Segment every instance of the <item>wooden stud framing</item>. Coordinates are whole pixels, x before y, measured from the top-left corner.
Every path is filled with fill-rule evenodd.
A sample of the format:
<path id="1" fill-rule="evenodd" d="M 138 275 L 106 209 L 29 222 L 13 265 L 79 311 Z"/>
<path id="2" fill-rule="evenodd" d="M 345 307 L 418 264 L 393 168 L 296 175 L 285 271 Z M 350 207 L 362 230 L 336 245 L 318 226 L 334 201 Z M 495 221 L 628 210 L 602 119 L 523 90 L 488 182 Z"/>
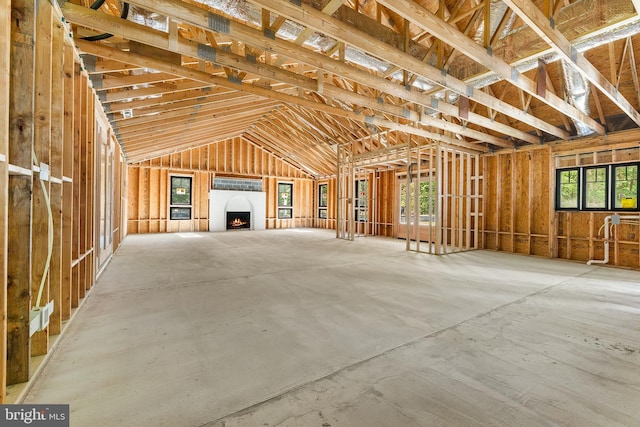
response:
<path id="1" fill-rule="evenodd" d="M 306 173 L 292 167 L 265 150 L 257 146 L 246 138 L 232 138 L 215 143 L 204 145 L 167 156 L 163 156 L 143 162 L 129 165 L 128 170 L 131 184 L 128 191 L 128 225 L 131 233 L 161 232 L 181 230 L 203 231 L 208 229 L 208 194 L 211 176 L 230 176 L 252 178 L 263 178 L 268 201 L 267 220 L 267 228 L 300 227 L 313 226 L 315 214 L 312 203 L 313 191 L 313 183 Z M 186 173 L 194 176 L 194 193 L 193 218 L 189 221 L 172 221 L 168 219 L 167 190 L 168 173 Z M 281 220 L 277 219 L 275 184 L 278 178 L 294 183 L 294 217 L 290 220 Z"/>
<path id="2" fill-rule="evenodd" d="M 637 130 L 578 139 L 568 145 L 552 142 L 537 147 L 542 131 L 566 139 L 571 117 L 601 131 L 611 106 L 617 106 L 638 124 L 640 116 L 618 92 L 627 86 L 639 89 L 633 39 L 608 44 L 610 60 L 605 66 L 615 85 L 609 84 L 579 54 L 574 64 L 607 99 L 592 92 L 600 124 L 557 97 L 552 82 L 557 72 L 540 64 L 537 82 L 490 56 L 512 12 L 508 11 L 493 35 L 485 25 L 482 47 L 463 45 L 484 11 L 486 22 L 490 21 L 489 1 L 478 2 L 459 14 L 464 1 L 449 12 L 441 0 L 438 16 L 406 16 L 396 45 L 348 30 L 353 27 L 332 15 L 344 2 L 331 0 L 322 11 L 277 0 L 263 1 L 263 27 L 268 27 L 272 8 L 280 16 L 269 29 L 276 32 L 288 16 L 306 27 L 296 42 L 265 38 L 263 32 L 232 20 L 228 35 L 214 34 L 208 26 L 209 11 L 175 1 L 134 0 L 153 9 L 175 8 L 166 35 L 69 3 L 62 6 L 75 20 L 84 15 L 89 26 L 119 30 L 125 38 L 196 57 L 198 42 L 217 50 L 215 63 L 199 58 L 200 70 L 142 54 L 148 47 L 124 51 L 117 47 L 72 39 L 57 3 L 10 0 L 0 5 L 0 96 L 9 101 L 0 114 L 0 386 L 0 402 L 7 402 L 6 385 L 27 381 L 34 366 L 31 354 L 43 356 L 94 285 L 98 271 L 128 232 L 206 231 L 208 224 L 208 193 L 216 179 L 227 176 L 260 179 L 267 194 L 267 227 L 335 227 L 337 237 L 349 240 L 369 235 L 405 237 L 407 249 L 440 255 L 478 248 L 583 261 L 603 256 L 604 242 L 598 231 L 606 212 L 555 212 L 555 168 L 560 164 L 589 164 L 640 161 Z M 411 84 L 419 77 L 434 84 L 434 92 L 409 90 L 396 80 L 374 75 L 344 62 L 347 45 L 383 59 L 402 72 L 402 83 Z M 458 51 L 499 74 L 515 91 L 498 86 L 481 91 L 445 72 L 460 58 Z M 640 224 L 620 224 L 611 237 L 611 264 L 640 269 Z M 173 173 L 193 176 L 193 220 L 169 220 L 169 178 Z M 569 45 L 549 28 L 548 18 L 558 16 L 563 1 L 546 1 L 544 21 L 526 12 L 535 30 L 565 57 Z M 48 328 L 29 337 L 29 316 L 43 282 L 41 306 L 53 299 L 54 309 Z M 294 183 L 293 219 L 278 219 L 277 188 L 280 181 Z M 430 178 L 437 189 L 434 204 L 426 209 L 434 224 L 420 224 L 420 178 Z M 339 40 L 334 52 L 318 53 L 301 45 L 314 28 Z M 399 223 L 399 190 L 413 162 L 416 186 L 406 186 L 405 198 L 413 205 L 404 229 Z M 430 38 L 433 48 L 417 59 L 408 52 L 416 47 L 409 24 L 424 25 L 432 21 L 431 35 L 424 31 L 417 38 Z M 360 197 L 355 181 L 368 179 L 367 221 L 359 221 L 354 202 Z M 379 30 L 387 17 L 386 3 L 405 16 L 411 1 L 384 2 L 376 7 Z M 318 183 L 328 184 L 327 219 L 318 218 Z M 100 222 L 102 193 L 109 191 L 112 226 L 108 229 Z M 564 130 L 545 121 L 542 109 L 564 112 Z M 75 46 L 102 58 L 88 72 Z M 102 175 L 103 146 L 113 150 L 113 161 Z M 519 16 L 532 2 L 507 0 Z M 465 30 L 444 39 L 459 20 L 468 20 Z M 96 89 L 115 113 L 108 117 L 99 104 Z M 40 162 L 49 166 L 50 173 L 42 188 Z M 463 96 L 459 105 L 447 102 L 449 92 Z M 156 68 L 161 73 L 127 74 L 141 68 Z M 424 66 L 431 54 L 436 55 L 440 67 Z M 98 244 L 102 232 L 113 248 Z M 229 53 L 217 45 L 222 40 L 232 46 Z M 490 154 L 490 145 L 510 149 Z M 122 111 L 135 111 L 135 117 L 125 120 Z M 49 230 L 53 230 L 53 249 L 49 255 Z M 513 94 L 519 106 L 502 101 Z M 127 139 L 126 158 L 118 143 Z M 125 89 L 141 82 L 152 87 Z M 53 216 L 51 227 L 46 207 L 49 203 Z M 432 97 L 436 91 L 445 92 L 445 99 Z M 513 127 L 506 115 L 520 122 Z M 504 135 L 518 140 L 515 146 Z"/>
<path id="3" fill-rule="evenodd" d="M 0 354 L 0 401 L 12 403 L 18 396 L 12 395 L 7 399 L 6 386 L 28 381 L 35 365 L 31 355 L 47 354 L 55 337 L 61 333 L 65 323 L 91 287 L 95 277 L 95 230 L 92 225 L 97 212 L 94 201 L 99 190 L 95 185 L 94 125 L 96 117 L 96 95 L 90 85 L 87 73 L 80 69 L 79 58 L 57 5 L 47 2 L 35 2 L 16 0 L 4 3 L 0 10 L 0 22 L 6 23 L 0 31 L 0 47 L 4 48 L 0 57 L 0 92 L 6 95 L 9 108 L 3 109 L 0 122 L 0 244 L 3 248 L 0 267 L 3 273 L 0 307 L 3 319 L 0 323 Z M 54 308 L 47 327 L 30 337 L 30 309 L 35 305 L 43 306 L 53 300 Z M 112 185 L 120 188 L 126 183 L 118 177 Z M 37 301 L 41 283 L 45 283 L 39 305 Z M 50 250 L 49 232 L 53 237 Z"/>
<path id="4" fill-rule="evenodd" d="M 54 19 L 52 23 L 52 52 L 60 52 L 56 55 L 52 55 L 51 78 L 51 110 L 50 114 L 51 126 L 50 167 L 50 196 L 53 230 L 53 242 L 49 274 L 49 300 L 54 301 L 54 311 L 50 317 L 49 328 L 49 335 L 59 335 L 62 329 L 62 258 L 63 254 L 62 235 L 63 190 L 64 122 L 64 35 L 65 29 L 60 20 Z"/>
<path id="5" fill-rule="evenodd" d="M 490 182 L 485 182 L 484 197 L 488 206 L 497 206 L 493 219 L 486 217 L 488 228 L 484 230 L 485 248 L 501 250 L 530 255 L 584 261 L 603 258 L 603 238 L 597 232 L 608 212 L 555 211 L 555 168 L 597 164 L 624 163 L 640 160 L 640 149 L 635 146 L 613 148 L 609 145 L 591 146 L 587 149 L 576 147 L 572 144 L 564 150 L 544 146 L 527 150 L 496 154 L 484 157 L 484 173 L 490 177 Z M 636 251 L 640 250 L 640 244 L 637 231 L 631 231 L 637 226 L 621 225 L 611 237 L 611 265 L 640 268 Z M 497 246 L 493 246 L 494 235 Z"/>
<path id="6" fill-rule="evenodd" d="M 72 168 L 73 173 L 72 178 L 73 205 L 72 222 L 72 265 L 71 288 L 71 308 L 79 307 L 80 298 L 85 295 L 81 295 L 80 276 L 80 268 L 78 263 L 81 256 L 80 247 L 80 226 L 81 210 L 80 206 L 81 174 L 81 168 L 80 161 L 82 153 L 82 135 L 81 131 L 82 117 L 82 112 L 85 107 L 85 100 L 84 94 L 86 90 L 85 86 L 86 82 L 82 77 L 79 64 L 74 64 L 74 93 L 73 116 L 73 164 Z"/>
<path id="7" fill-rule="evenodd" d="M 7 310 L 7 357 L 6 380 L 8 385 L 24 382 L 29 379 L 30 356 L 29 324 L 31 287 L 31 211 L 32 175 L 10 175 L 9 180 L 9 203 L 12 208 L 8 213 L 8 236 L 7 301 L 11 301 Z M 13 14 L 22 18 L 11 22 L 11 65 L 9 108 L 10 119 L 9 140 L 9 163 L 30 171 L 32 163 L 34 113 L 33 98 L 33 79 L 35 72 L 34 58 L 35 20 L 34 2 L 26 0 L 13 0 L 11 4 Z"/>
<path id="8" fill-rule="evenodd" d="M 64 84 L 64 113 L 63 148 L 63 166 L 62 170 L 63 182 L 63 193 L 62 210 L 63 214 L 62 225 L 62 261 L 61 321 L 69 320 L 71 315 L 73 288 L 72 274 L 73 246 L 73 219 L 74 205 L 73 201 L 74 153 L 74 92 L 75 88 L 74 75 L 76 66 L 73 49 L 65 44 L 63 62 Z"/>
<path id="9" fill-rule="evenodd" d="M 52 81 L 51 77 L 52 59 L 52 7 L 46 2 L 37 2 L 37 11 L 35 57 L 35 75 L 34 92 L 35 96 L 34 145 L 34 157 L 33 161 L 35 165 L 51 165 L 51 119 Z M 50 224 L 47 206 L 50 202 L 51 187 L 49 179 L 44 180 L 40 174 L 35 174 L 33 185 L 32 226 L 32 301 L 31 306 L 36 308 L 45 306 L 49 300 L 49 276 L 46 264 L 49 256 L 49 243 Z M 31 338 L 31 356 L 45 355 L 48 350 L 48 330 L 37 331 Z M 37 301 L 40 294 L 41 300 Z"/>

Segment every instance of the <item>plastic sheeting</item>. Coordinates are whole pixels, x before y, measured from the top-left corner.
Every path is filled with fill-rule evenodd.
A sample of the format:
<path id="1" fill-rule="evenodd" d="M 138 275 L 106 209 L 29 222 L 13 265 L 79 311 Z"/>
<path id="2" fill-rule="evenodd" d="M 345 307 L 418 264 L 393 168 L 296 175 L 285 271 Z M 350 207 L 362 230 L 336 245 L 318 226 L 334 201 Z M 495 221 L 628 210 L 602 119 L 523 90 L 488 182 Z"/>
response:
<path id="1" fill-rule="evenodd" d="M 159 14 L 155 12 L 149 11 L 143 8 L 131 5 L 129 10 L 129 14 L 127 19 L 140 24 L 162 31 L 167 32 L 168 30 L 168 19 L 166 16 Z"/>

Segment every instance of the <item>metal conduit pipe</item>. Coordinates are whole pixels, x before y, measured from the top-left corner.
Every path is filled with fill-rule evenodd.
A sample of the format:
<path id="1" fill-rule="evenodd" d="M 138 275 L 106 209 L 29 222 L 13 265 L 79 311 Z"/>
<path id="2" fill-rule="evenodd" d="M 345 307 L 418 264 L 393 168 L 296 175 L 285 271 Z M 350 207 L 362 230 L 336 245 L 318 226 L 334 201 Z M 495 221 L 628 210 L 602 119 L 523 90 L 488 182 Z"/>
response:
<path id="1" fill-rule="evenodd" d="M 603 226 L 604 230 L 604 259 L 600 260 L 589 260 L 586 265 L 601 264 L 607 264 L 609 261 L 609 247 L 610 231 L 612 226 L 620 224 L 624 220 L 640 220 L 640 216 L 636 215 L 614 215 L 609 215 L 605 217 Z"/>

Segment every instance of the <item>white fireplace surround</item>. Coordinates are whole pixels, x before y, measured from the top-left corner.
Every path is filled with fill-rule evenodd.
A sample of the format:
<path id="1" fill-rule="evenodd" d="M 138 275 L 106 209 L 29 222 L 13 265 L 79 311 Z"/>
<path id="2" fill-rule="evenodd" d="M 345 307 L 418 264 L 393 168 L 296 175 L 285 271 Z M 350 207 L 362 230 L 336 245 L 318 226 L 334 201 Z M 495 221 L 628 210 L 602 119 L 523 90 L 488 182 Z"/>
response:
<path id="1" fill-rule="evenodd" d="M 251 219 L 250 230 L 264 230 L 266 227 L 266 192 L 222 190 L 211 190 L 209 196 L 209 211 L 210 215 L 209 222 L 209 231 L 226 231 L 226 215 L 227 211 L 247 211 L 251 213 Z"/>

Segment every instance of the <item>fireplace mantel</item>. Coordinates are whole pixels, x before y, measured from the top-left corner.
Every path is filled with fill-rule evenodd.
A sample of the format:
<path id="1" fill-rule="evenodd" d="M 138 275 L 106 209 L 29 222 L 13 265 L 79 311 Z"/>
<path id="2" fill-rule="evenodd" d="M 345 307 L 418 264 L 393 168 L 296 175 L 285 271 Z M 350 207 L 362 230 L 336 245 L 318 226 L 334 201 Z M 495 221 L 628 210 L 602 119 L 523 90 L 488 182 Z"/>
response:
<path id="1" fill-rule="evenodd" d="M 266 192 L 246 191 L 222 190 L 211 190 L 209 196 L 209 231 L 227 231 L 227 211 L 246 211 L 251 213 L 251 230 L 264 230 L 266 227 Z"/>

